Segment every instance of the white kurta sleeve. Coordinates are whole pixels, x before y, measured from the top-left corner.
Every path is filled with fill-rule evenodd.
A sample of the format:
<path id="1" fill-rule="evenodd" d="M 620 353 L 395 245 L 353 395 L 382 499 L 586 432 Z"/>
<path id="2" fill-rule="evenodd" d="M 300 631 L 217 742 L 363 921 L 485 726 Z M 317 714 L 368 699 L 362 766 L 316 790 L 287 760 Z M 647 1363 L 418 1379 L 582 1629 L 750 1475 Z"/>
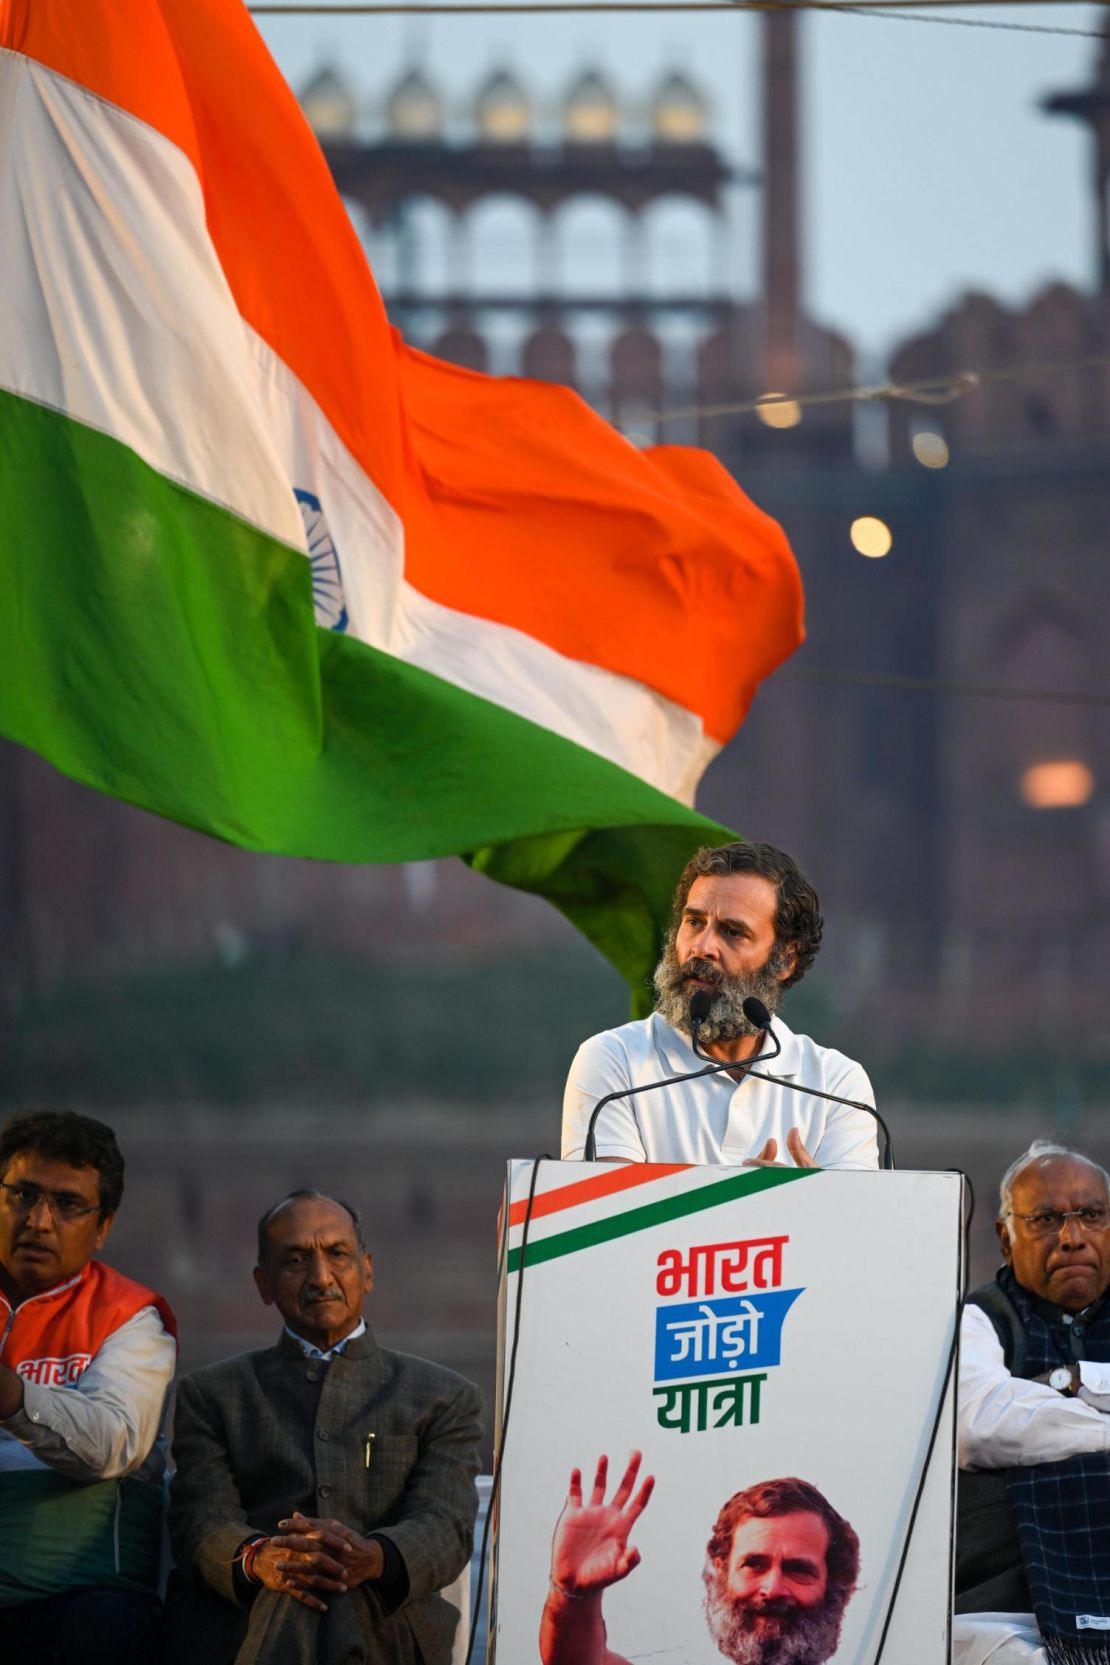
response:
<path id="1" fill-rule="evenodd" d="M 1005 1366 L 1003 1348 L 987 1315 L 975 1305 L 966 1306 L 961 1321 L 958 1404 L 958 1448 L 961 1469 L 996 1469 L 1058 1461 L 1076 1455 L 1110 1451 L 1110 1419 L 1084 1400 L 1066 1397 L 1045 1384 L 1014 1377 Z"/>
<path id="2" fill-rule="evenodd" d="M 121 1477 L 141 1467 L 157 1439 L 176 1360 L 176 1346 L 154 1306 L 145 1307 L 109 1337 L 73 1387 L 53 1387 L 24 1382 L 24 1407 L 2 1424 L 3 1429 L 52 1468 L 72 1479 L 85 1481 Z"/>

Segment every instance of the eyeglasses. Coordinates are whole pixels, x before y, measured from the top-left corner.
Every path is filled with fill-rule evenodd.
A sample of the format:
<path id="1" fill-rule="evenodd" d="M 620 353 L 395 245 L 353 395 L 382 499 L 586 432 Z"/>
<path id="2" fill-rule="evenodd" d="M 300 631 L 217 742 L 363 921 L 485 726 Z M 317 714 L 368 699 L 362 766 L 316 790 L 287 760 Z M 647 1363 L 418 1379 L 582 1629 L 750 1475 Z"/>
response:
<path id="1" fill-rule="evenodd" d="M 86 1205 L 82 1198 L 73 1194 L 50 1191 L 30 1183 L 11 1183 L 0 1181 L 0 1189 L 4 1194 L 7 1207 L 15 1212 L 31 1214 L 40 1202 L 45 1202 L 54 1219 L 68 1223 L 101 1210 L 101 1204 Z"/>
<path id="2" fill-rule="evenodd" d="M 1010 1210 L 1011 1217 L 1023 1221 L 1031 1235 L 1045 1237 L 1057 1235 L 1066 1221 L 1072 1218 L 1083 1231 L 1097 1231 L 1105 1228 L 1110 1220 L 1110 1210 L 1103 1206 L 1089 1206 L 1066 1211 L 1056 1210 L 1043 1210 L 1028 1214 L 1015 1214 Z"/>

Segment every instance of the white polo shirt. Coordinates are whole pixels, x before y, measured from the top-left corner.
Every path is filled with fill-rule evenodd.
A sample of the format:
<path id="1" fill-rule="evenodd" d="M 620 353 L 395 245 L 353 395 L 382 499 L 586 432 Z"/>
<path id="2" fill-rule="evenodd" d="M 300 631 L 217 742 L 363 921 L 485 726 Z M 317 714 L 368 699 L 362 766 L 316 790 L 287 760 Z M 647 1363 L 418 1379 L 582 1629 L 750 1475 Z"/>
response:
<path id="1" fill-rule="evenodd" d="M 737 1165 L 759 1154 L 770 1137 L 778 1141 L 777 1161 L 793 1166 L 786 1142 L 787 1133 L 796 1126 L 810 1155 L 823 1168 L 872 1169 L 878 1166 L 877 1126 L 871 1116 L 806 1094 L 806 1085 L 873 1105 L 873 1090 L 864 1069 L 845 1056 L 792 1031 L 776 1016 L 771 1026 L 783 1049 L 771 1062 L 755 1065 L 797 1084 L 791 1088 L 750 1077 L 738 1083 L 726 1072 L 616 1101 L 601 1111 L 596 1130 L 596 1156 L 664 1164 Z M 561 1150 L 564 1160 L 582 1157 L 592 1108 L 606 1094 L 701 1068 L 690 1042 L 657 1014 L 593 1036 L 580 1047 L 571 1067 L 564 1097 Z"/>

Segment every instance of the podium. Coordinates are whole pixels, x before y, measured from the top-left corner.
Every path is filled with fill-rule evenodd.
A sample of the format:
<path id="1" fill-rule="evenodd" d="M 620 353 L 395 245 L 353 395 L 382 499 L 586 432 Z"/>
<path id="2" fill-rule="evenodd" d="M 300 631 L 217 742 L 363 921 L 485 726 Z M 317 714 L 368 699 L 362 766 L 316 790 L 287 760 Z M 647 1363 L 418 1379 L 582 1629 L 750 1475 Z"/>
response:
<path id="1" fill-rule="evenodd" d="M 540 1665 L 539 1628 L 549 1585 L 552 1538 L 576 1467 L 588 1495 L 599 1455 L 609 1458 L 609 1496 L 635 1448 L 656 1489 L 628 1536 L 642 1563 L 602 1596 L 609 1648 L 622 1659 L 661 1665 L 728 1665 L 710 1631 L 707 1545 L 718 1515 L 733 1495 L 769 1481 L 796 1478 L 815 1488 L 858 1537 L 858 1572 L 830 1658 L 843 1665 L 948 1665 L 955 1465 L 955 1354 L 962 1267 L 962 1178 L 957 1174 L 594 1164 L 528 1160 L 509 1162 L 500 1227 L 497 1448 L 504 1453 L 492 1544 L 488 1665 Z"/>

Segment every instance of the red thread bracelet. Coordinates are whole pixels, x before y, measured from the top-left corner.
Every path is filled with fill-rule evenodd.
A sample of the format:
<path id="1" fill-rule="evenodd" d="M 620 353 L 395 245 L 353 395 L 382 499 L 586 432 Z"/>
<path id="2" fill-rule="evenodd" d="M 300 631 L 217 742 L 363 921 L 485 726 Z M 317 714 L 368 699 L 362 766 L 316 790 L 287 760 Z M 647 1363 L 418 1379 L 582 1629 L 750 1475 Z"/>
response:
<path id="1" fill-rule="evenodd" d="M 260 1537 L 251 1541 L 242 1554 L 241 1565 L 244 1576 L 251 1582 L 261 1582 L 253 1572 L 253 1563 L 257 1552 L 270 1542 L 269 1537 Z"/>

